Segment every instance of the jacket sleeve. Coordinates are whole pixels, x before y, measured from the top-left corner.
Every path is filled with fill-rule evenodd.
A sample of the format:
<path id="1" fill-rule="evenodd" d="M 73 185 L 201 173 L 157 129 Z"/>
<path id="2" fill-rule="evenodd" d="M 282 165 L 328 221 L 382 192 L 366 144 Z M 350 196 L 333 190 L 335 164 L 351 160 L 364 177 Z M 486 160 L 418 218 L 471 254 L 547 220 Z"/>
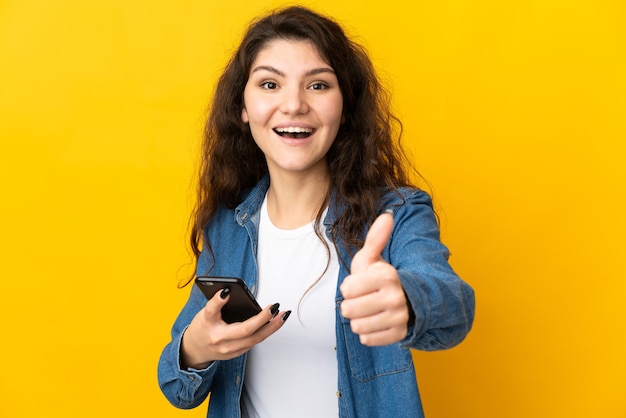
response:
<path id="1" fill-rule="evenodd" d="M 201 370 L 191 369 L 181 369 L 180 362 L 180 352 L 182 337 L 192 319 L 205 305 L 206 299 L 194 284 L 189 298 L 175 322 L 171 332 L 171 340 L 165 347 L 161 354 L 158 366 L 158 382 L 163 393 L 170 403 L 179 408 L 186 409 L 191 409 L 201 404 L 209 394 L 219 362 L 213 362 L 208 368 Z"/>
<path id="2" fill-rule="evenodd" d="M 400 344 L 411 348 L 429 351 L 440 350 L 450 348 L 460 343 L 471 329 L 474 317 L 475 305 L 474 291 L 469 285 L 459 278 L 448 262 L 449 250 L 441 243 L 439 228 L 434 213 L 430 197 L 422 191 L 414 191 L 406 193 L 404 202 L 399 205 L 386 205 L 394 210 L 394 228 L 388 247 L 388 260 L 397 270 L 403 287 L 416 319 L 409 329 L 408 335 Z"/>

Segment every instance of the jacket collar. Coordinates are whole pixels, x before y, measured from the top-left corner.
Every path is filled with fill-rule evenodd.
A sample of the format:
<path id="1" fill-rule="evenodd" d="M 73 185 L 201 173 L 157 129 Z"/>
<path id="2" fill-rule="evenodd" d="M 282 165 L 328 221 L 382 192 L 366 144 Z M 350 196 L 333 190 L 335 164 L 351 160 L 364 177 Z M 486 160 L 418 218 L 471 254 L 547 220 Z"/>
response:
<path id="1" fill-rule="evenodd" d="M 250 220 L 260 209 L 270 184 L 269 174 L 266 174 L 252 189 L 248 189 L 242 194 L 243 200 L 235 209 L 235 221 L 242 226 Z M 327 230 L 333 225 L 339 214 L 342 210 L 342 205 L 337 203 L 336 198 L 336 193 L 333 189 L 330 200 L 328 212 L 323 221 L 323 223 Z"/>

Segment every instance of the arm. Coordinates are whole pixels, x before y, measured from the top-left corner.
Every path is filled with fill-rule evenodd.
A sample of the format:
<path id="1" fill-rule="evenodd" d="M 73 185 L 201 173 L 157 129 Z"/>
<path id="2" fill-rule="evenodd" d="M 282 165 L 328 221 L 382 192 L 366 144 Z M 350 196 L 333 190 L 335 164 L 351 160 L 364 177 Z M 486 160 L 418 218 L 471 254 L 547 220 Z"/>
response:
<path id="1" fill-rule="evenodd" d="M 166 398 L 175 406 L 185 409 L 193 408 L 202 403 L 213 389 L 226 390 L 221 383 L 219 388 L 213 388 L 219 373 L 224 372 L 220 363 L 240 356 L 281 328 L 287 318 L 287 314 L 278 315 L 278 304 L 268 306 L 259 313 L 245 321 L 228 324 L 222 320 L 221 309 L 228 301 L 230 297 L 226 290 L 216 293 L 209 301 L 194 284 L 189 299 L 174 324 L 172 331 L 172 339 L 162 352 L 158 368 L 159 385 Z"/>
<path id="2" fill-rule="evenodd" d="M 399 278 L 414 315 L 414 323 L 409 328 L 407 336 L 402 343 L 412 348 L 431 351 L 450 348 L 460 343 L 470 331 L 474 319 L 475 301 L 473 289 L 458 277 L 448 262 L 449 253 L 447 248 L 440 242 L 438 226 L 432 208 L 430 197 L 422 192 L 414 192 L 408 196 L 404 204 L 394 209 L 394 227 L 389 246 L 389 261 L 397 270 Z"/>
<path id="3" fill-rule="evenodd" d="M 379 216 L 369 230 L 364 245 L 355 255 L 351 263 L 351 274 L 345 279 L 340 288 L 344 298 L 341 307 L 342 315 L 349 319 L 352 331 L 358 335 L 362 344 L 373 346 L 386 345 L 401 341 L 404 346 L 425 350 L 432 350 L 449 348 L 459 343 L 470 330 L 474 313 L 474 301 L 473 290 L 456 275 L 448 263 L 448 249 L 439 241 L 439 231 L 428 195 L 420 191 L 407 191 L 401 201 L 394 195 L 389 196 L 397 200 L 384 202 L 383 207 L 393 208 L 393 217 L 388 214 Z"/>
<path id="4" fill-rule="evenodd" d="M 179 408 L 188 409 L 196 407 L 203 402 L 210 392 L 213 378 L 217 369 L 217 362 L 202 370 L 181 367 L 181 345 L 184 333 L 195 315 L 204 307 L 206 300 L 199 290 L 193 285 L 190 296 L 175 322 L 171 332 L 172 339 L 163 350 L 158 365 L 158 382 L 163 393 L 170 403 Z"/>

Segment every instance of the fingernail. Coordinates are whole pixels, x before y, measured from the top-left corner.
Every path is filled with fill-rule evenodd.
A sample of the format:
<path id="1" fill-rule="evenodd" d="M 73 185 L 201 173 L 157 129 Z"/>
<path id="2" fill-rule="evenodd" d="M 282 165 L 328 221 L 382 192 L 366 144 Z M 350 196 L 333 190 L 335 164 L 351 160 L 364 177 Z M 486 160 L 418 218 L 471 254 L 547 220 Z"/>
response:
<path id="1" fill-rule="evenodd" d="M 275 317 L 279 310 L 280 303 L 276 303 L 270 308 L 270 312 L 272 315 L 272 317 Z"/>
<path id="2" fill-rule="evenodd" d="M 225 299 L 229 294 L 230 292 L 230 288 L 227 287 L 223 289 L 220 294 L 221 299 Z"/>
<path id="3" fill-rule="evenodd" d="M 394 213 L 393 209 L 389 208 L 385 210 L 384 213 L 390 214 L 393 218 L 394 215 Z"/>
<path id="4" fill-rule="evenodd" d="M 282 317 L 282 320 L 285 321 L 288 319 L 291 313 L 291 310 L 290 310 L 286 312 L 285 312 Z"/>

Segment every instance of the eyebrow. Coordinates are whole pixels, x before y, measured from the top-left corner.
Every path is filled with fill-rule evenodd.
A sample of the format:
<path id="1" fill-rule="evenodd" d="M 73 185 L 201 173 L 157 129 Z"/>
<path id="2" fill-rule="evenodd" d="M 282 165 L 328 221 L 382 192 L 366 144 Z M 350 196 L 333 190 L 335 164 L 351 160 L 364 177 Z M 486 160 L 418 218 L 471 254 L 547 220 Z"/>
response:
<path id="1" fill-rule="evenodd" d="M 279 76 L 283 77 L 286 75 L 281 71 L 274 67 L 270 66 L 261 65 L 261 66 L 256 67 L 250 72 L 253 73 L 259 71 L 263 71 L 263 70 L 271 72 Z M 335 74 L 335 71 L 333 69 L 326 67 L 322 67 L 318 68 L 312 69 L 305 73 L 306 76 L 310 76 L 319 74 L 324 73 L 328 73 Z"/>

